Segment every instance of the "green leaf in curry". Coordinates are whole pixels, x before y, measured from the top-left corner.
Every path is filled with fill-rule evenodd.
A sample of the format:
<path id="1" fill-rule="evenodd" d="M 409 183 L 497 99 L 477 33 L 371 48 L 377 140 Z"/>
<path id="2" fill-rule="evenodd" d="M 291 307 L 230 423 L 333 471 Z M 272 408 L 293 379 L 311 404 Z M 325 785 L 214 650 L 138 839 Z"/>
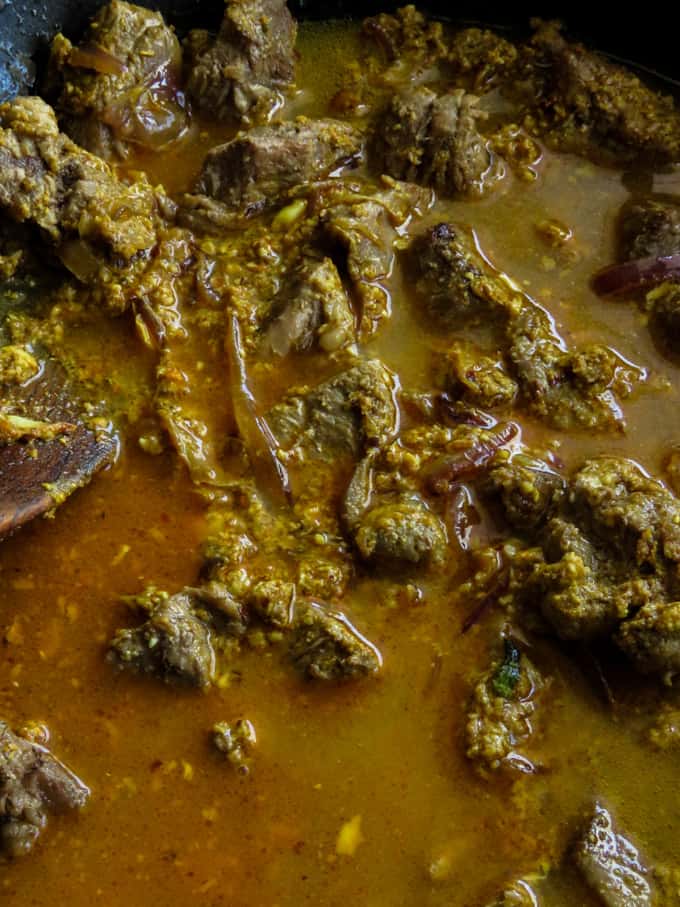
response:
<path id="1" fill-rule="evenodd" d="M 521 660 L 521 654 L 518 648 L 509 638 L 504 638 L 504 654 L 503 661 L 501 662 L 491 680 L 493 690 L 497 695 L 507 699 L 512 697 L 516 688 L 520 678 Z"/>

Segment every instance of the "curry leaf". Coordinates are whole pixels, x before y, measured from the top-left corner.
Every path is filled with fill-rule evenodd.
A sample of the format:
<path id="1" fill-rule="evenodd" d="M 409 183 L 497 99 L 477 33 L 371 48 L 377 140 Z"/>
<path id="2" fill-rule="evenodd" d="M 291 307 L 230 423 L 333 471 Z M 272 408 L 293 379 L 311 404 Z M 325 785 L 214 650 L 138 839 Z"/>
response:
<path id="1" fill-rule="evenodd" d="M 506 698 L 511 697 L 518 683 L 520 676 L 520 651 L 509 638 L 504 638 L 504 658 L 493 676 L 491 681 L 494 692 L 499 696 Z"/>

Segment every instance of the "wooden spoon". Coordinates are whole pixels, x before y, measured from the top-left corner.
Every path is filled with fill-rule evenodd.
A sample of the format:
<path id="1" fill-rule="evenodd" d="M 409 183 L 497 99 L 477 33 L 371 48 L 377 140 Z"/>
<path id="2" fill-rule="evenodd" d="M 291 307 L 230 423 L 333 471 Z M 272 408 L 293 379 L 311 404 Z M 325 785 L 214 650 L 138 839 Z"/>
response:
<path id="1" fill-rule="evenodd" d="M 32 519 L 56 508 L 74 491 L 88 483 L 91 477 L 114 458 L 117 440 L 109 434 L 93 430 L 85 420 L 83 404 L 76 393 L 63 367 L 54 359 L 47 359 L 37 377 L 22 385 L 0 385 L 0 405 L 3 411 L 17 414 L 15 433 L 0 432 L 0 540 Z"/>

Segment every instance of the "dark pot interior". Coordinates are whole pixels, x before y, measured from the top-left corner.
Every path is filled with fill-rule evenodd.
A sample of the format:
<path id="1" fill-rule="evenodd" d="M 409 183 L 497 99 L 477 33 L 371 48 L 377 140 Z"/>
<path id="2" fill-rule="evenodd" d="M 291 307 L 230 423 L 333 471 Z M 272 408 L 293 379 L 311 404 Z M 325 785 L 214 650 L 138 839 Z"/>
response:
<path id="1" fill-rule="evenodd" d="M 452 4 L 446 0 L 425 0 L 419 6 L 438 17 L 466 22 L 482 22 L 517 31 L 524 29 L 531 16 L 563 19 L 572 34 L 613 55 L 634 61 L 671 79 L 680 75 L 675 48 L 674 28 L 660 28 L 657 18 L 624 13 L 616 19 L 610 14 L 597 17 L 564 7 L 544 7 L 513 5 Z M 7 98 L 18 92 L 30 90 L 35 74 L 34 60 L 55 32 L 62 30 L 70 36 L 77 35 L 88 19 L 105 0 L 55 0 L 33 5 L 14 0 L 8 0 L 0 5 L 0 98 Z M 224 3 L 220 0 L 153 0 L 142 5 L 160 9 L 180 33 L 196 26 L 210 27 L 219 22 Z M 303 18 L 323 18 L 364 16 L 376 11 L 393 9 L 404 4 L 387 0 L 292 0 L 290 4 L 296 15 Z"/>

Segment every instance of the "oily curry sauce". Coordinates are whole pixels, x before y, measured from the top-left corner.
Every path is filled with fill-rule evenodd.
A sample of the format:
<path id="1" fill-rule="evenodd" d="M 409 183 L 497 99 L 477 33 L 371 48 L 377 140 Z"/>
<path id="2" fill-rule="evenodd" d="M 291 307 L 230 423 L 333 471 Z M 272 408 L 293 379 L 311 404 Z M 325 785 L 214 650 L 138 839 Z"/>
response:
<path id="1" fill-rule="evenodd" d="M 583 815 L 595 801 L 603 802 L 639 846 L 648 864 L 664 868 L 670 881 L 680 842 L 676 749 L 651 749 L 646 732 L 664 691 L 657 681 L 635 676 L 616 658 L 604 664 L 584 646 L 539 636 L 532 642 L 532 661 L 550 676 L 549 713 L 533 750 L 534 774 L 476 773 L 465 753 L 465 705 L 507 618 L 492 606 L 470 622 L 471 602 L 458 592 L 470 569 L 464 551 L 453 555 L 445 570 L 406 577 L 397 596 L 393 577 L 374 571 L 359 572 L 348 593 L 353 621 L 380 650 L 384 666 L 375 679 L 336 685 L 302 682 L 272 646 L 243 648 L 209 692 L 182 689 L 114 668 L 103 657 L 114 632 L 131 621 L 122 599 L 150 584 L 173 592 L 196 582 L 211 511 L 171 449 L 153 455 L 125 441 L 114 464 L 45 520 L 37 520 L 0 546 L 0 712 L 12 727 L 42 721 L 50 728 L 49 746 L 92 790 L 85 810 L 53 817 L 31 857 L 1 864 L 0 891 L 7 904 L 199 904 L 237 907 L 356 903 L 369 907 L 485 905 L 513 878 L 534 881 L 546 906 L 600 903 L 564 857 Z M 419 221 L 418 232 L 447 221 L 468 226 L 488 260 L 549 311 L 567 345 L 602 342 L 645 373 L 645 382 L 624 404 L 626 432 L 556 431 L 533 416 L 520 416 L 523 443 L 553 453 L 567 473 L 594 455 L 615 454 L 631 458 L 658 476 L 669 448 L 680 439 L 680 373 L 657 349 L 635 302 L 602 300 L 590 290 L 591 275 L 614 259 L 616 217 L 629 194 L 618 170 L 542 147 L 533 179 L 511 174 L 503 188 L 475 201 L 438 199 Z M 61 348 L 100 395 L 129 414 L 137 407 L 136 435 L 153 398 L 154 353 L 142 348 L 129 320 L 90 314 L 67 330 Z M 431 387 L 433 350 L 445 349 L 446 337 L 422 316 L 401 259 L 389 284 L 392 314 L 364 347 L 398 374 L 401 387 L 426 392 Z M 300 25 L 297 93 L 287 101 L 291 115 L 324 116 L 358 47 L 356 27 L 333 23 Z M 140 154 L 124 166 L 145 171 L 174 195 L 191 188 L 207 150 L 235 133 L 202 115 L 191 140 L 162 154 Z M 185 371 L 199 360 L 212 379 L 191 389 L 199 413 L 210 416 L 212 434 L 233 432 L 223 354 L 199 331 L 183 349 Z M 329 375 L 322 355 L 253 366 L 250 389 L 265 412 L 293 386 L 314 385 Z M 213 724 L 245 717 L 257 728 L 257 746 L 249 774 L 234 773 L 208 739 Z M 488 517 L 470 528 L 471 543 L 480 547 L 499 533 Z M 545 241 L 546 221 L 573 234 L 562 248 Z M 338 495 L 350 476 L 337 476 Z"/>

